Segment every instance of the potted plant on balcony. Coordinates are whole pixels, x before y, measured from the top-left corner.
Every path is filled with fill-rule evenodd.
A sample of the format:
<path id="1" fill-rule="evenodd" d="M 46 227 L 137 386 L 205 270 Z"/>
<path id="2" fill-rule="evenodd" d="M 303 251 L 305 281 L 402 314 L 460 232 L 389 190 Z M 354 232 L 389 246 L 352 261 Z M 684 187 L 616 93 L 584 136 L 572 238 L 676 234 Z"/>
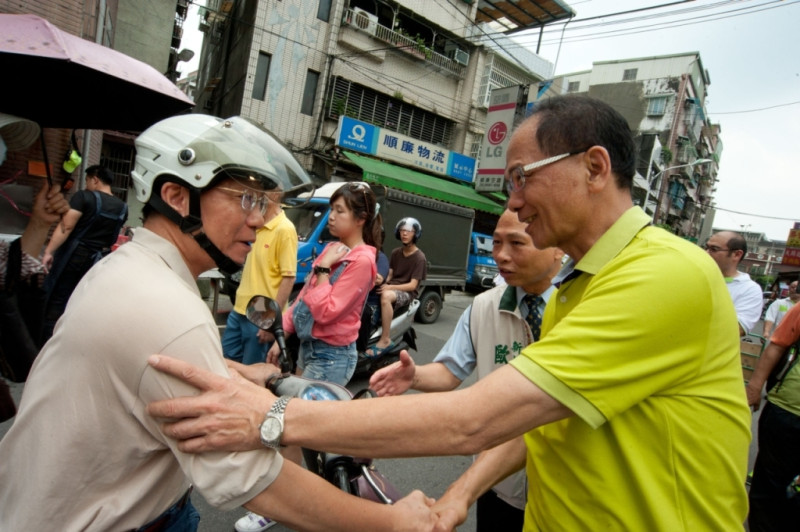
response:
<path id="1" fill-rule="evenodd" d="M 417 51 L 421 53 L 423 57 L 427 60 L 431 59 L 432 55 L 432 50 L 426 46 L 425 40 L 418 34 L 413 38 L 416 42 L 416 47 Z"/>
<path id="2" fill-rule="evenodd" d="M 399 49 L 415 57 L 422 59 L 430 59 L 432 55 L 432 51 L 426 46 L 425 41 L 418 33 L 413 37 L 408 34 L 408 32 L 401 27 L 398 27 L 394 33 L 395 37 L 393 44 Z"/>

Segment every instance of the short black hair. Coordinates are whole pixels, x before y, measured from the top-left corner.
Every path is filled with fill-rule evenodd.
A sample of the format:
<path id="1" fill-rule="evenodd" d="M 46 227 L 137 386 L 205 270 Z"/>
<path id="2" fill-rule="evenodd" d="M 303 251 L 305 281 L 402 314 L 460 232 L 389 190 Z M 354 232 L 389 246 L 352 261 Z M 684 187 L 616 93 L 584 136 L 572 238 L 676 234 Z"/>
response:
<path id="1" fill-rule="evenodd" d="M 546 157 L 588 149 L 593 146 L 601 146 L 607 150 L 618 187 L 631 189 L 636 167 L 636 149 L 630 126 L 622 115 L 605 102 L 591 97 L 574 95 L 552 97 L 535 103 L 532 113 L 538 120 L 536 139 L 539 148 Z"/>
<path id="2" fill-rule="evenodd" d="M 744 237 L 737 233 L 734 233 L 731 237 L 726 244 L 730 253 L 739 250 L 743 252 L 741 258 L 739 262 L 744 259 L 748 251 L 747 243 Z"/>
<path id="3" fill-rule="evenodd" d="M 110 186 L 113 182 L 113 174 L 106 168 L 100 165 L 93 165 L 86 169 L 86 176 L 96 177 L 101 180 L 105 184 Z"/>

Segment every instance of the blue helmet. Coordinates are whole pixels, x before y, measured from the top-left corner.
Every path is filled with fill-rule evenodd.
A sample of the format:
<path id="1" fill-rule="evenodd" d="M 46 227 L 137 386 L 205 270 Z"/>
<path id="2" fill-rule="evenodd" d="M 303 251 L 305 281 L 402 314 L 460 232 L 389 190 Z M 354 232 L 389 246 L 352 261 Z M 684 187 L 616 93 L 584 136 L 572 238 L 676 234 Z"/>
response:
<path id="1" fill-rule="evenodd" d="M 412 217 L 405 217 L 398 221 L 395 227 L 395 236 L 397 240 L 400 240 L 400 229 L 413 230 L 414 234 L 413 243 L 416 243 L 421 236 L 422 230 L 420 222 L 416 219 Z"/>

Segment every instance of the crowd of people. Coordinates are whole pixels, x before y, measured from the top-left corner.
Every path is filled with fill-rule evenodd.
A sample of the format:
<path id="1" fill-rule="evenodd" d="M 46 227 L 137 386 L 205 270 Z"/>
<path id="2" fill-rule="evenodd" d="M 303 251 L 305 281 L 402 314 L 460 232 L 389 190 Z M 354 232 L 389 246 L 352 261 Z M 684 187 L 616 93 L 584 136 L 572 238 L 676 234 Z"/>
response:
<path id="1" fill-rule="evenodd" d="M 332 195 L 328 226 L 335 239 L 314 259 L 313 270 L 293 303 L 288 300 L 296 275 L 297 233 L 281 208 L 282 193 L 295 185 L 297 160 L 268 133 L 245 119 L 189 115 L 165 119 L 138 136 L 133 178 L 145 219 L 131 242 L 108 255 L 109 237 L 125 223 L 128 210 L 112 199 L 105 168 L 89 167 L 86 188 L 67 202 L 57 189 L 43 189 L 36 197 L 30 227 L 20 241 L 26 263 L 54 273 L 47 309 L 51 326 L 31 370 L 15 422 L 0 443 L 0 497 L 9 511 L 0 512 L 0 529 L 46 528 L 55 521 L 66 529 L 196 531 L 199 517 L 190 500 L 194 488 L 216 507 L 249 511 L 233 525 L 238 532 L 266 530 L 277 522 L 302 530 L 451 530 L 465 520 L 469 506 L 477 505 L 477 530 L 735 530 L 749 521 L 752 532 L 788 528 L 800 498 L 786 496 L 800 469 L 794 446 L 800 439 L 800 375 L 787 355 L 800 339 L 800 314 L 795 283 L 787 302 L 768 312 L 770 341 L 745 390 L 740 363 L 740 336 L 751 334 L 762 310 L 761 288 L 737 267 L 748 250 L 740 234 L 720 231 L 700 247 L 656 227 L 630 197 L 637 155 L 628 122 L 610 106 L 590 97 L 570 96 L 542 100 L 513 134 L 507 151 L 505 181 L 508 203 L 493 233 L 493 255 L 504 283 L 476 296 L 431 364 L 419 365 L 403 350 L 398 362 L 373 374 L 369 384 L 381 397 L 370 401 L 320 402 L 273 396 L 263 385 L 274 372 L 279 347 L 272 337 L 246 321 L 246 305 L 253 295 L 268 295 L 284 308 L 282 328 L 299 339 L 297 366 L 304 376 L 345 385 L 354 373 L 357 357 L 356 341 L 366 309 L 376 310 L 384 332 L 368 356 L 392 347 L 388 332 L 393 310 L 414 299 L 426 274 L 426 257 L 417 244 L 423 228 L 416 218 L 402 218 L 393 231 L 401 245 L 382 258 L 383 222 L 374 193 L 365 183 L 345 183 Z M 359 456 L 398 457 L 475 454 L 474 463 L 435 501 L 417 490 L 391 506 L 347 495 L 302 467 L 301 447 Z M 245 266 L 222 340 L 195 283 L 211 267 L 230 272 Z M 759 424 L 759 452 L 748 498 L 746 483 L 752 407 L 758 409 L 766 387 L 768 396 Z M 0 246 L 0 286 L 9 278 L 5 262 L 9 245 Z M 261 430 L 274 417 L 282 420 L 277 434 Z M 85 442 L 103 437 L 104 453 Z M 474 371 L 479 378 L 473 386 L 459 386 Z M 408 389 L 441 393 L 403 395 Z"/>

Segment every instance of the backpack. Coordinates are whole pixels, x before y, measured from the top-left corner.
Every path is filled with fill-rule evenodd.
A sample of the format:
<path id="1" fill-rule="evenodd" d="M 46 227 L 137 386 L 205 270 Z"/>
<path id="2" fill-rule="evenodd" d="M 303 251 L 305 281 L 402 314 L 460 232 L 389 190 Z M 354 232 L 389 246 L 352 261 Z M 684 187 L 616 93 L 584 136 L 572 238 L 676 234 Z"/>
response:
<path id="1" fill-rule="evenodd" d="M 116 221 L 116 225 L 112 240 L 107 245 L 92 255 L 91 265 L 95 264 L 104 257 L 109 254 L 127 217 L 128 209 L 127 204 L 123 204 L 123 208 L 119 214 L 106 213 L 102 209 L 102 199 L 99 192 L 92 191 L 95 198 L 95 209 L 88 221 L 80 231 L 72 233 L 67 240 L 56 252 L 52 269 L 45 279 L 44 289 L 47 294 L 51 293 L 63 271 L 73 254 L 81 243 L 83 238 L 98 216 Z"/>
<path id="2" fill-rule="evenodd" d="M 785 378 L 798 361 L 798 349 L 800 349 L 800 337 L 796 342 L 787 348 L 768 376 L 766 385 L 766 389 L 769 393 L 773 391 L 778 392 Z"/>

